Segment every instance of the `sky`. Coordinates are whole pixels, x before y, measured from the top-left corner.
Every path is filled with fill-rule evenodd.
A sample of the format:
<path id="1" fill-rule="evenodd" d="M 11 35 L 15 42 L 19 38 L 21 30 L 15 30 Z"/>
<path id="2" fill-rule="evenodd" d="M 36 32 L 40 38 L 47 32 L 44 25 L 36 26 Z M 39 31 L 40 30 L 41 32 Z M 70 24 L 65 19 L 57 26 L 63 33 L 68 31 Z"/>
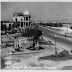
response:
<path id="1" fill-rule="evenodd" d="M 13 18 L 13 13 L 16 12 L 23 12 L 24 13 L 27 9 L 30 13 L 31 11 L 32 18 L 41 20 L 46 21 L 67 21 L 65 22 L 70 21 L 68 22 L 72 21 L 72 2 L 1 2 L 1 20 L 12 20 Z"/>

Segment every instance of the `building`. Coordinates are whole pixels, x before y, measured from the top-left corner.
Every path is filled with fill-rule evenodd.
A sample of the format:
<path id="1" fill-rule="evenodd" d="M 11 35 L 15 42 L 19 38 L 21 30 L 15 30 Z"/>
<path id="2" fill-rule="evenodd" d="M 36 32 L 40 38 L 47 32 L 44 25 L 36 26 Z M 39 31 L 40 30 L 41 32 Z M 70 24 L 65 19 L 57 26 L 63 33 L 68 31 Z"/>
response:
<path id="1" fill-rule="evenodd" d="M 12 21 L 2 21 L 2 24 L 6 25 L 7 29 L 10 25 L 11 27 L 13 23 Z"/>
<path id="2" fill-rule="evenodd" d="M 23 28 L 24 28 L 31 25 L 31 20 L 32 22 L 31 17 L 31 13 L 26 10 L 24 13 L 13 13 L 13 22 L 16 23 L 16 22 L 19 23 L 20 27 Z"/>

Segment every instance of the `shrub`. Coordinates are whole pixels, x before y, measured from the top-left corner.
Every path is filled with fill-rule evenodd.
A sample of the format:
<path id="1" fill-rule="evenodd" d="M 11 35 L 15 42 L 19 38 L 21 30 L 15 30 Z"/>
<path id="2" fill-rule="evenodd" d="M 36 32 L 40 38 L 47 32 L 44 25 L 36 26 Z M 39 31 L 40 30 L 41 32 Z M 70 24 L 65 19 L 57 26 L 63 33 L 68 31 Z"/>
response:
<path id="1" fill-rule="evenodd" d="M 69 28 L 72 29 L 72 26 Z"/>
<path id="2" fill-rule="evenodd" d="M 59 26 L 62 27 L 63 26 L 62 23 L 59 23 Z"/>

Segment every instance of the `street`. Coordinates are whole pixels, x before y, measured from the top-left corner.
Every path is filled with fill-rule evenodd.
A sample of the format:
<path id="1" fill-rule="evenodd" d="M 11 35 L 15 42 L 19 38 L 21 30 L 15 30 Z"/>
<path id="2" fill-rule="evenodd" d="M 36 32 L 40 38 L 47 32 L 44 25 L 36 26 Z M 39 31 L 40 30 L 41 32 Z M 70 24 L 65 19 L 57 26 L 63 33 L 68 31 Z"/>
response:
<path id="1" fill-rule="evenodd" d="M 47 29 L 44 27 L 40 27 L 38 28 L 42 29 L 43 33 L 43 36 L 46 36 L 52 40 L 55 41 L 55 35 L 57 35 L 56 39 L 57 43 L 58 43 L 65 46 L 70 49 L 72 49 L 72 41 L 71 40 L 67 40 L 63 35 L 56 33 L 55 32 L 50 30 L 50 29 L 47 28 Z"/>

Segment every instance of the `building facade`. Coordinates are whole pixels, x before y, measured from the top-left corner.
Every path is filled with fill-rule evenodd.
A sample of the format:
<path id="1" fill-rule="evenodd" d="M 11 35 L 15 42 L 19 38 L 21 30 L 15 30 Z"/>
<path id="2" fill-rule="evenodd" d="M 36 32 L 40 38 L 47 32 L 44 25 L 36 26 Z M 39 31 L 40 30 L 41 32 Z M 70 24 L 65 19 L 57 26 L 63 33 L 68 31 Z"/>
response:
<path id="1" fill-rule="evenodd" d="M 3 21 L 3 24 L 6 25 L 7 29 L 10 25 L 11 27 L 13 23 L 12 21 Z"/>
<path id="2" fill-rule="evenodd" d="M 19 23 L 20 27 L 24 28 L 31 25 L 31 20 L 32 22 L 31 17 L 31 13 L 26 10 L 24 13 L 13 13 L 13 22 L 16 23 L 16 22 Z"/>

